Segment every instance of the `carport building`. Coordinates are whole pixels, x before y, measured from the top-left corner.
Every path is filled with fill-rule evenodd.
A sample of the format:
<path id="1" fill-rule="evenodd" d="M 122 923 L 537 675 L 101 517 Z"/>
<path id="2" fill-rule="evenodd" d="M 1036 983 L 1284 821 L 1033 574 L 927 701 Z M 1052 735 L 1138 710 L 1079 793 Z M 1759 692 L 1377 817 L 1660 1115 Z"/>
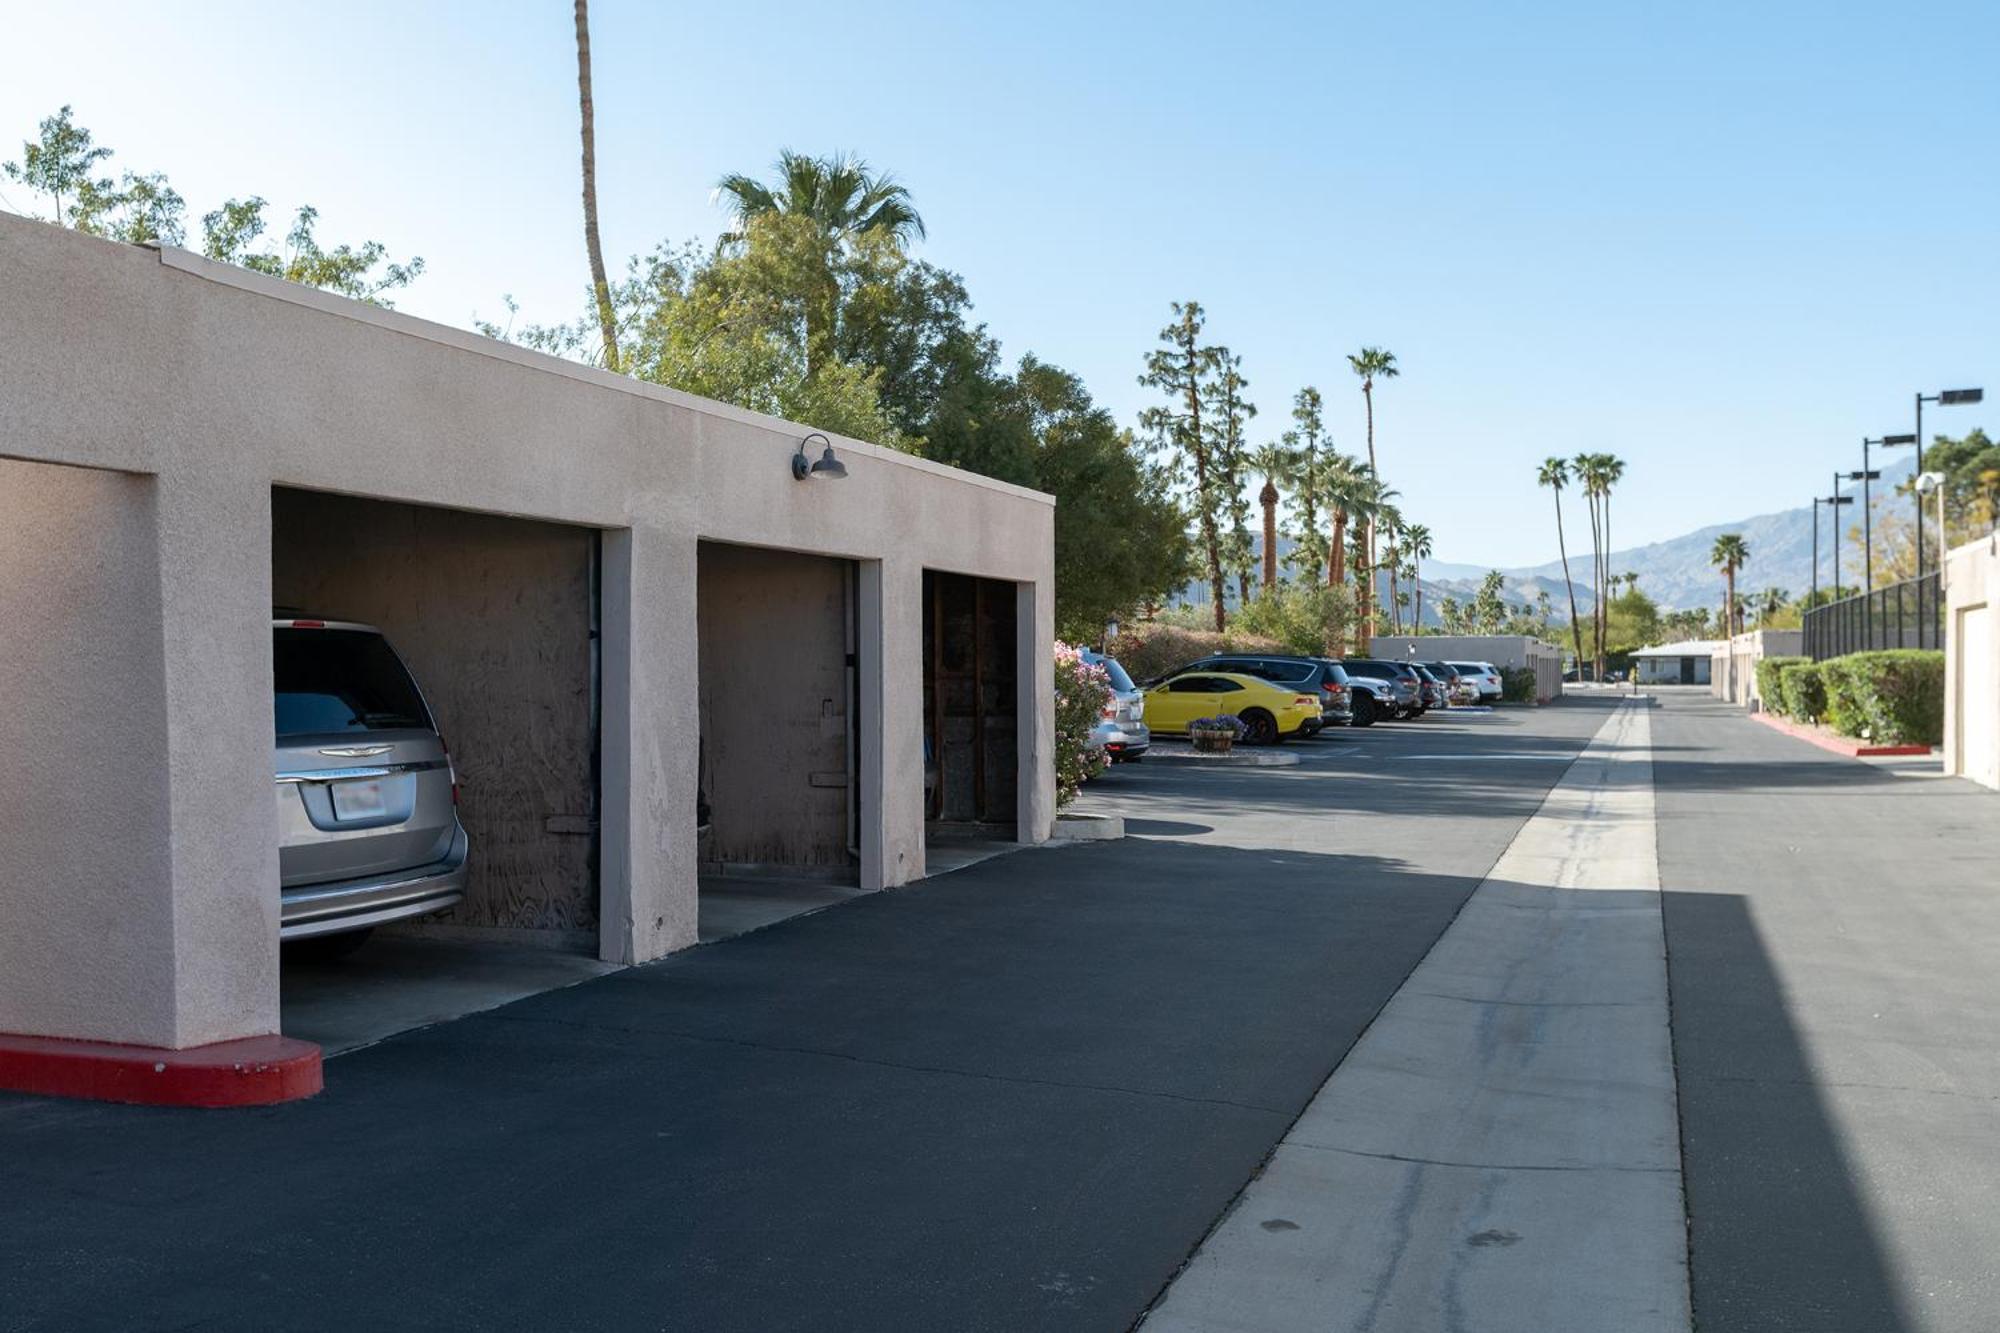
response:
<path id="1" fill-rule="evenodd" d="M 1054 812 L 1052 746 L 1053 500 L 1024 489 L 167 249 L 135 248 L 0 214 L 0 698 L 0 1035 L 0 1085 L 32 1083 L 20 1070 L 105 1042 L 175 1052 L 246 1039 L 238 1064 L 279 1031 L 278 862 L 273 830 L 272 609 L 281 603 L 383 627 L 423 686 L 457 768 L 472 857 L 465 901 L 432 928 L 476 939 L 535 940 L 630 965 L 696 942 L 699 872 L 779 869 L 880 889 L 924 876 L 927 839 L 957 824 L 1025 843 L 1047 838 Z M 830 451 L 846 475 L 810 468 Z"/>

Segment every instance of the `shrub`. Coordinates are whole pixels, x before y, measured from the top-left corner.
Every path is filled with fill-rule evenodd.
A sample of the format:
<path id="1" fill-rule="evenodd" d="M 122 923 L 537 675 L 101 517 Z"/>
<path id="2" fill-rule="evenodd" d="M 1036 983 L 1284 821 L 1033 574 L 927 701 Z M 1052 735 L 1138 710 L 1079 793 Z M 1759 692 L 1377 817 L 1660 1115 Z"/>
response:
<path id="1" fill-rule="evenodd" d="M 1112 696 L 1105 669 L 1083 661 L 1077 648 L 1059 641 L 1054 648 L 1056 697 L 1055 716 L 1055 762 L 1058 808 L 1066 806 L 1075 798 L 1083 782 L 1103 771 L 1109 761 L 1103 751 L 1090 749 L 1089 738 Z"/>
<path id="2" fill-rule="evenodd" d="M 1945 655 L 1939 651 L 1891 650 L 1851 654 L 1820 664 L 1825 681 L 1827 722 L 1842 734 L 1885 744 L 1939 745 L 1943 736 Z"/>
<path id="3" fill-rule="evenodd" d="M 1780 684 L 1780 671 L 1786 667 L 1806 663 L 1811 659 L 1798 656 L 1768 656 L 1758 660 L 1755 669 L 1755 677 L 1758 696 L 1767 712 L 1784 713 L 1782 690 Z"/>
<path id="4" fill-rule="evenodd" d="M 1827 704 L 1826 678 L 1821 664 L 1807 659 L 1787 659 L 1776 671 L 1775 709 L 1782 715 L 1803 722 L 1817 722 L 1825 715 Z"/>
<path id="5" fill-rule="evenodd" d="M 1506 702 L 1535 702 L 1539 696 L 1536 673 L 1532 669 L 1515 667 L 1502 667 L 1500 671 L 1503 688 L 1502 699 Z"/>
<path id="6" fill-rule="evenodd" d="M 1199 658 L 1222 652 L 1285 652 L 1285 648 L 1274 640 L 1232 631 L 1219 634 L 1211 630 L 1192 630 L 1156 622 L 1145 622 L 1131 628 L 1112 644 L 1109 655 L 1116 658 L 1136 682 L 1152 680 Z"/>
<path id="7" fill-rule="evenodd" d="M 1237 613 L 1236 622 L 1241 631 L 1276 641 L 1285 651 L 1306 656 L 1327 656 L 1344 639 L 1353 621 L 1353 597 L 1349 588 L 1322 585 L 1281 584 L 1266 592 L 1262 591 Z"/>

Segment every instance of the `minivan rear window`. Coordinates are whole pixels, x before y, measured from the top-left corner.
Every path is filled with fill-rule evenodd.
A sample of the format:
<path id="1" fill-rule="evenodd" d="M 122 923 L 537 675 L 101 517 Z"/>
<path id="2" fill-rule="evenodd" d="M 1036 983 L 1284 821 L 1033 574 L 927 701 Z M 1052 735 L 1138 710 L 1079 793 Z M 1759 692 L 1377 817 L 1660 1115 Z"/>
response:
<path id="1" fill-rule="evenodd" d="M 276 735 L 280 736 L 413 728 L 434 729 L 430 715 L 413 681 L 381 635 L 365 631 L 278 627 L 274 629 L 274 671 Z"/>
<path id="2" fill-rule="evenodd" d="M 1129 693 L 1137 688 L 1132 679 L 1119 662 L 1113 658 L 1103 658 L 1099 660 L 1107 675 L 1108 682 L 1113 690 L 1122 693 Z"/>

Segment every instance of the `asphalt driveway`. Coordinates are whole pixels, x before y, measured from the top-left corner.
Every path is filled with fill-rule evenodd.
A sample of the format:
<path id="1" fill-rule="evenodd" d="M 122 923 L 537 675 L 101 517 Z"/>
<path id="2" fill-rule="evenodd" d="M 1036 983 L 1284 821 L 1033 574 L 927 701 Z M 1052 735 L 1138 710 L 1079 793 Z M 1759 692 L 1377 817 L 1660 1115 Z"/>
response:
<path id="1" fill-rule="evenodd" d="M 331 1061 L 322 1097 L 248 1112 L 179 1112 L 0 1097 L 0 1327 L 499 1327 L 1125 1329 L 1145 1310 L 1434 940 L 1603 718 L 1602 706 L 1574 705 L 1346 731 L 1302 746 L 1299 768 L 1196 772 L 1155 762 L 1114 771 L 1088 801 L 1126 813 L 1136 835 L 1118 843 L 1030 851 L 390 1041 Z"/>

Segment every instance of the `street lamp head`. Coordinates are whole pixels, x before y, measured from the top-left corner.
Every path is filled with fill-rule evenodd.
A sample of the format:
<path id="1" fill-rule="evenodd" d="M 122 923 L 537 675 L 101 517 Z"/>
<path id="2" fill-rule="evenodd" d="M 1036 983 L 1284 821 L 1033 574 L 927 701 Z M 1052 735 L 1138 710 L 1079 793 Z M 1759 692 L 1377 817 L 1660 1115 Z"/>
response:
<path id="1" fill-rule="evenodd" d="M 1856 470 L 1844 474 L 1845 479 L 1852 481 L 1869 481 L 1880 479 L 1882 473 L 1878 470 Z"/>
<path id="2" fill-rule="evenodd" d="M 1917 439 L 1915 434 L 1900 434 L 1896 435 L 1886 435 L 1874 443 L 1884 447 L 1892 447 L 1914 445 Z"/>
<path id="3" fill-rule="evenodd" d="M 1971 388 L 1942 391 L 1937 398 L 1941 405 L 1965 404 L 1979 404 L 1983 399 L 1983 388 Z"/>
<path id="4" fill-rule="evenodd" d="M 1915 488 L 1921 494 L 1927 494 L 1942 487 L 1945 482 L 1945 474 L 1935 471 L 1926 471 L 1917 477 L 1915 481 Z"/>

